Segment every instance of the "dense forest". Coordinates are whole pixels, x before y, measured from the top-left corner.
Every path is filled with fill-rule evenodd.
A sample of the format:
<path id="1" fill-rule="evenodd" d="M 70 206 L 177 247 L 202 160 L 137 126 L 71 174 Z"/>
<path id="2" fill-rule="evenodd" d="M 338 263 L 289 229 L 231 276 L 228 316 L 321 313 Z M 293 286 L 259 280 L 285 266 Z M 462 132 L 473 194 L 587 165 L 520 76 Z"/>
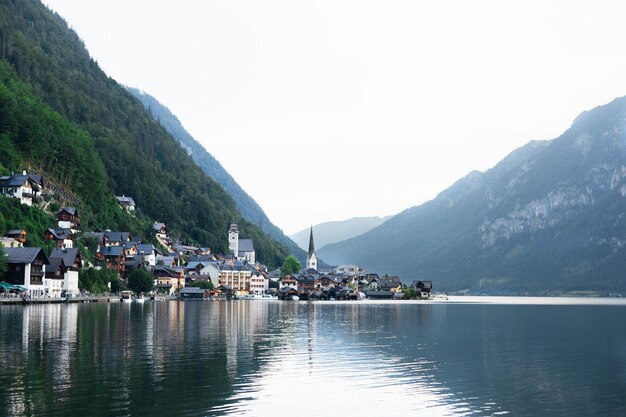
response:
<path id="1" fill-rule="evenodd" d="M 171 111 L 152 96 L 135 88 L 126 87 L 131 93 L 141 101 L 147 110 L 180 144 L 195 162 L 206 174 L 217 182 L 232 198 L 245 219 L 257 225 L 266 233 L 279 242 L 288 247 L 289 251 L 304 263 L 306 259 L 307 253 L 299 247 L 276 226 L 272 223 L 259 205 L 241 187 L 234 179 L 208 151 L 188 133 L 175 115 Z"/>
<path id="2" fill-rule="evenodd" d="M 214 181 L 204 174 L 165 129 L 156 123 L 140 102 L 101 70 L 90 56 L 77 34 L 70 30 L 65 21 L 38 1 L 18 0 L 0 4 L 0 47 L 2 90 L 0 138 L 4 150 L 0 161 L 5 171 L 30 167 L 49 177 L 79 197 L 82 214 L 88 215 L 88 226 L 144 229 L 117 209 L 112 196 L 125 194 L 133 197 L 142 216 L 167 223 L 170 232 L 184 239 L 222 251 L 227 249 L 226 233 L 230 222 L 238 222 L 242 238 L 254 238 L 258 259 L 271 266 L 278 265 L 289 252 L 287 248 L 267 236 L 255 225 L 245 220 L 238 211 L 231 197 Z"/>

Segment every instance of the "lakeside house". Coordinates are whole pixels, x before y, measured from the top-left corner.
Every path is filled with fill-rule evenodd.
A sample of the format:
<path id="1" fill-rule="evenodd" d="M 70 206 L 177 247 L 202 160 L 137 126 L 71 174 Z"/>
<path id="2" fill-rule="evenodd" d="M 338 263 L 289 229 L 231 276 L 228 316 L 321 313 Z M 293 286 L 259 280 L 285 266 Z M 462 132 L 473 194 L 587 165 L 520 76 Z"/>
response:
<path id="1" fill-rule="evenodd" d="M 10 284 L 24 287 L 30 297 L 43 297 L 46 293 L 44 284 L 45 266 L 50 263 L 42 248 L 33 248 L 5 248 L 4 251 L 7 257 L 7 271 L 4 276 L 4 280 Z"/>
<path id="2" fill-rule="evenodd" d="M 57 248 L 52 251 L 49 257 L 51 263 L 57 259 L 61 259 L 63 262 L 61 289 L 61 295 L 77 296 L 79 293 L 79 273 L 83 266 L 83 260 L 81 252 L 78 248 Z"/>

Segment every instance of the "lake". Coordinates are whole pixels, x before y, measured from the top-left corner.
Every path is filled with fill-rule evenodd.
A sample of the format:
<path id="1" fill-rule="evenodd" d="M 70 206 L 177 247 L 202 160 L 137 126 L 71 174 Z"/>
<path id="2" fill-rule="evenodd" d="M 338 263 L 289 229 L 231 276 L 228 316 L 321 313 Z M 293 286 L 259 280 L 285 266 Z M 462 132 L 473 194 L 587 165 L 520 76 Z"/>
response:
<path id="1" fill-rule="evenodd" d="M 365 302 L 200 301 L 133 304 L 112 303 L 0 307 L 0 416 L 7 416 L 341 416 L 537 416 L 626 416 L 626 300 L 483 297 L 465 297 L 445 302 Z"/>

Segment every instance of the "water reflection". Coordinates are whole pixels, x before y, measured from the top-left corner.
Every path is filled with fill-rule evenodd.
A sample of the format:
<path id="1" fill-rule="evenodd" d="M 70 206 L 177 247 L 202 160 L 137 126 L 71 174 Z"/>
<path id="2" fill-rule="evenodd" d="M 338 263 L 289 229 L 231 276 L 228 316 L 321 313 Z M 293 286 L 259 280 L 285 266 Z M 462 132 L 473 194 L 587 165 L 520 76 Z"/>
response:
<path id="1" fill-rule="evenodd" d="M 185 415 L 194 416 L 227 415 L 423 416 L 490 415 L 626 415 L 626 366 L 626 306 L 375 303 L 240 301 L 220 302 L 20 306 L 0 307 L 0 415 L 17 416 L 44 415 Z"/>

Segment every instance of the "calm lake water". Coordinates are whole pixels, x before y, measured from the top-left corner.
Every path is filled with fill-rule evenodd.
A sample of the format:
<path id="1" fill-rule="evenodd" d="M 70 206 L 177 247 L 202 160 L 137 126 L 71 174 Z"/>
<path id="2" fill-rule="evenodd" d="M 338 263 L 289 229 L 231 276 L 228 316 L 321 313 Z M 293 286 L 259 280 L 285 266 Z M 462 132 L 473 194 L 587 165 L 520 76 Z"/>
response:
<path id="1" fill-rule="evenodd" d="M 284 302 L 278 301 L 162 302 L 139 304 L 85 304 L 0 307 L 0 416 L 223 416 L 459 416 L 463 415 L 562 416 L 626 416 L 626 301 L 607 300 L 521 299 L 505 298 L 464 298 L 462 303 L 390 302 Z"/>

